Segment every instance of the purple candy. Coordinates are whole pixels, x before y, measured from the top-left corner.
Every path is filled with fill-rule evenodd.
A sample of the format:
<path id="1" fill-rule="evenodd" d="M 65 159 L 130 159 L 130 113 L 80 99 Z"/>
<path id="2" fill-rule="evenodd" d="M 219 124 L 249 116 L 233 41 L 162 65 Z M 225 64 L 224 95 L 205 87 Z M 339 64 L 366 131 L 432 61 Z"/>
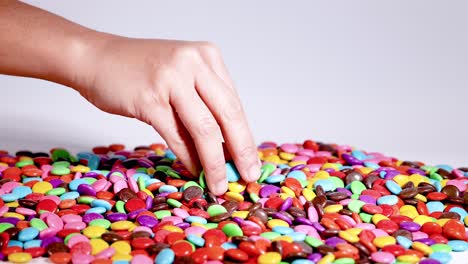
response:
<path id="1" fill-rule="evenodd" d="M 325 231 L 325 227 L 323 227 L 320 223 L 316 222 L 313 222 L 313 226 L 317 231 L 321 232 Z"/>
<path id="2" fill-rule="evenodd" d="M 410 174 L 419 174 L 423 176 L 426 176 L 426 173 L 422 170 L 414 168 L 411 168 L 406 171 Z"/>
<path id="3" fill-rule="evenodd" d="M 430 246 L 436 243 L 436 241 L 432 239 L 428 238 L 424 238 L 420 239 L 414 241 L 416 242 L 420 242 L 429 246 Z"/>
<path id="4" fill-rule="evenodd" d="M 85 184 L 80 184 L 77 189 L 78 192 L 82 195 L 96 196 L 96 192 L 91 185 Z"/>
<path id="5" fill-rule="evenodd" d="M 296 223 L 301 224 L 312 226 L 313 226 L 313 222 L 306 218 L 302 217 L 297 217 L 295 220 Z"/>
<path id="6" fill-rule="evenodd" d="M 169 195 L 171 193 L 169 192 L 162 192 L 164 193 L 160 193 L 156 196 L 161 197 L 165 197 Z"/>
<path id="7" fill-rule="evenodd" d="M 349 190 L 345 188 L 340 188 L 342 187 L 338 188 L 337 187 L 336 192 L 345 193 L 349 196 L 353 195 L 351 194 L 353 193 Z"/>
<path id="8" fill-rule="evenodd" d="M 182 222 L 175 225 L 180 228 L 185 230 L 186 229 L 191 226 L 189 223 L 185 222 Z"/>
<path id="9" fill-rule="evenodd" d="M 346 243 L 346 241 L 338 237 L 332 237 L 327 239 L 326 238 L 325 243 L 328 245 L 334 247 L 338 244 Z"/>
<path id="10" fill-rule="evenodd" d="M 290 171 L 301 170 L 307 166 L 304 164 L 299 164 L 295 166 L 291 168 L 290 167 Z"/>
<path id="11" fill-rule="evenodd" d="M 400 226 L 400 228 L 413 232 L 419 231 L 421 227 L 422 226 L 417 223 L 413 222 L 403 221 L 405 222 L 401 222 L 399 226 Z"/>
<path id="12" fill-rule="evenodd" d="M 154 163 L 150 160 L 146 158 L 140 158 L 139 160 L 138 158 L 138 163 L 141 167 L 148 168 L 155 166 L 154 165 Z"/>
<path id="13" fill-rule="evenodd" d="M 422 260 L 418 263 L 421 264 L 442 264 L 437 260 L 433 259 L 429 259 L 427 258 Z"/>
<path id="14" fill-rule="evenodd" d="M 136 210 L 127 214 L 128 219 L 133 220 L 142 212 L 147 211 L 146 209 L 140 209 Z"/>
<path id="15" fill-rule="evenodd" d="M 146 209 L 149 209 L 147 210 L 151 209 L 153 202 L 153 198 L 150 196 L 148 196 L 145 202 L 146 204 Z"/>
<path id="16" fill-rule="evenodd" d="M 280 211 L 286 211 L 291 207 L 292 203 L 292 198 L 290 197 L 288 197 L 283 203 L 280 208 Z"/>
<path id="17" fill-rule="evenodd" d="M 292 220 L 288 217 L 283 214 L 279 213 L 281 212 L 277 212 L 271 215 L 273 216 L 271 217 L 282 220 L 286 222 L 290 225 L 292 225 Z"/>
<path id="18" fill-rule="evenodd" d="M 0 223 L 8 223 L 12 224 L 16 226 L 16 224 L 21 220 L 15 217 L 6 217 L 4 218 L 0 218 Z"/>
<path id="19" fill-rule="evenodd" d="M 359 201 L 360 200 L 366 203 L 367 204 L 371 204 L 375 205 L 377 201 L 378 200 L 374 197 L 369 195 L 360 195 L 359 197 Z"/>
<path id="20" fill-rule="evenodd" d="M 111 222 L 115 222 L 120 221 L 127 220 L 127 215 L 123 213 L 111 213 L 106 216 L 107 220 L 109 220 Z M 83 218 L 84 220 L 84 217 Z"/>
<path id="21" fill-rule="evenodd" d="M 241 225 L 244 221 L 242 218 L 238 217 L 234 217 L 231 219 L 239 225 Z"/>
<path id="22" fill-rule="evenodd" d="M 88 224 L 92 221 L 96 219 L 103 219 L 104 217 L 103 215 L 96 213 L 88 213 L 90 214 L 86 214 L 82 217 L 82 221 L 87 224 Z"/>
<path id="23" fill-rule="evenodd" d="M 265 186 L 261 188 L 259 193 L 261 198 L 266 198 L 270 197 L 270 195 L 274 194 L 279 193 L 281 189 L 279 187 L 272 185 L 265 185 Z"/>
<path id="24" fill-rule="evenodd" d="M 343 153 L 341 156 L 346 162 L 347 163 L 350 165 L 362 165 L 364 164 L 363 161 L 360 160 L 349 154 Z"/>
<path id="25" fill-rule="evenodd" d="M 63 242 L 63 239 L 60 238 L 55 236 L 53 237 L 49 237 L 42 239 L 41 246 L 42 248 L 46 248 L 49 244 L 57 242 Z"/>
<path id="26" fill-rule="evenodd" d="M 63 181 L 59 179 L 54 179 L 48 182 L 54 187 L 52 188 L 57 188 L 59 185 L 63 183 Z"/>
<path id="27" fill-rule="evenodd" d="M 137 218 L 137 221 L 140 225 L 150 227 L 148 228 L 152 228 L 158 224 L 158 220 L 155 218 L 151 216 L 146 215 L 142 215 Z"/>
<path id="28" fill-rule="evenodd" d="M 323 170 L 329 173 L 336 171 L 335 170 L 331 168 L 328 168 L 326 169 Z"/>
<path id="29" fill-rule="evenodd" d="M 85 173 L 84 177 L 96 178 L 99 174 L 96 172 L 91 171 L 86 173 Z"/>
<path id="30" fill-rule="evenodd" d="M 308 255 L 307 259 L 308 259 L 314 262 L 315 263 L 317 263 L 322 257 L 320 253 L 313 253 L 309 255 Z"/>

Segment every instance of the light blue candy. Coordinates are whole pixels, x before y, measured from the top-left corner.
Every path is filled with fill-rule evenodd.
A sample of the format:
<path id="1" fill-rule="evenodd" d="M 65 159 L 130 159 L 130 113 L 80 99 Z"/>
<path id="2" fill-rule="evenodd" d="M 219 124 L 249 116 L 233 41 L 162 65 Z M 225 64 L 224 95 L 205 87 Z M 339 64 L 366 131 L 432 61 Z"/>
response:
<path id="1" fill-rule="evenodd" d="M 75 179 L 70 182 L 69 185 L 68 184 L 70 190 L 75 191 L 76 191 L 79 185 L 84 184 L 89 184 L 87 180 L 84 178 L 77 178 L 79 179 Z"/>
<path id="2" fill-rule="evenodd" d="M 448 211 L 450 212 L 454 212 L 460 215 L 461 218 L 459 219 L 465 219 L 465 218 L 468 214 L 465 209 L 458 207 L 453 207 Z"/>
<path id="3" fill-rule="evenodd" d="M 301 242 L 299 241 L 304 241 L 305 237 L 306 239 L 306 234 L 304 233 L 298 232 L 294 232 L 287 235 L 290 236 L 293 240 L 294 241 Z"/>
<path id="4" fill-rule="evenodd" d="M 112 261 L 112 264 L 128 264 L 131 262 L 124 260 L 115 260 L 117 261 Z"/>
<path id="5" fill-rule="evenodd" d="M 187 236 L 187 240 L 193 244 L 199 247 L 203 247 L 205 243 L 205 239 L 204 239 L 200 236 L 194 234 L 190 234 L 188 235 Z"/>
<path id="6" fill-rule="evenodd" d="M 447 243 L 452 249 L 452 251 L 458 252 L 462 252 L 468 250 L 468 242 L 460 240 L 452 240 Z"/>
<path id="7" fill-rule="evenodd" d="M 266 178 L 265 181 L 267 183 L 273 184 L 275 183 L 279 183 L 285 180 L 286 177 L 283 175 L 279 174 L 277 175 L 273 175 Z"/>
<path id="8" fill-rule="evenodd" d="M 377 204 L 380 205 L 385 204 L 390 205 L 394 205 L 398 203 L 398 197 L 394 195 L 386 195 L 377 199 Z"/>
<path id="9" fill-rule="evenodd" d="M 229 182 L 235 182 L 239 180 L 240 179 L 240 175 L 237 169 L 233 164 L 229 162 L 230 163 L 226 163 L 226 173 L 228 181 Z"/>
<path id="10" fill-rule="evenodd" d="M 155 260 L 155 264 L 171 264 L 174 262 L 175 256 L 175 255 L 172 249 L 168 248 L 164 248 L 166 249 L 161 250 L 157 256 Z"/>
<path id="11" fill-rule="evenodd" d="M 150 179 L 150 176 L 146 174 L 141 172 L 138 172 L 132 175 L 132 176 L 137 182 L 139 178 L 142 177 L 144 180 L 145 181 L 148 179 Z"/>
<path id="12" fill-rule="evenodd" d="M 32 240 L 38 236 L 39 234 L 39 230 L 33 227 L 29 227 L 21 230 L 18 235 L 18 240 L 23 241 L 27 241 Z"/>
<path id="13" fill-rule="evenodd" d="M 165 158 L 172 160 L 175 160 L 177 158 L 175 154 L 170 150 L 169 149 L 165 151 Z"/>
<path id="14" fill-rule="evenodd" d="M 71 191 L 73 192 L 68 192 L 61 195 L 60 198 L 62 200 L 71 200 L 69 199 L 73 200 L 77 199 L 80 195 L 80 193 L 76 191 Z"/>
<path id="15" fill-rule="evenodd" d="M 20 198 L 18 194 L 12 193 L 7 193 L 9 194 L 4 194 L 0 196 L 4 202 L 12 202 L 18 200 Z"/>
<path id="16" fill-rule="evenodd" d="M 26 186 L 17 186 L 19 187 L 15 187 L 12 191 L 12 193 L 16 194 L 20 197 L 18 198 L 23 198 L 32 193 L 32 191 L 30 187 Z"/>
<path id="17" fill-rule="evenodd" d="M 8 243 L 8 247 L 19 246 L 17 247 L 23 248 L 23 242 L 16 240 L 10 240 Z"/>
<path id="18" fill-rule="evenodd" d="M 321 179 L 323 180 L 319 180 L 314 183 L 314 187 L 321 186 L 325 192 L 330 191 L 336 190 L 335 189 L 335 187 L 332 181 L 327 179 Z"/>
<path id="19" fill-rule="evenodd" d="M 226 242 L 222 244 L 221 247 L 226 250 L 232 249 L 236 249 L 237 247 L 237 245 L 231 242 Z"/>
<path id="20" fill-rule="evenodd" d="M 295 171 L 291 171 L 287 174 L 287 178 L 294 178 L 298 180 L 306 180 L 307 178 L 304 172 L 300 170 L 293 170 Z"/>
<path id="21" fill-rule="evenodd" d="M 23 246 L 25 249 L 30 248 L 37 247 L 41 247 L 42 240 L 38 239 L 34 239 L 36 240 L 32 240 L 24 242 Z"/>
<path id="22" fill-rule="evenodd" d="M 402 189 L 397 183 L 392 180 L 387 180 L 385 183 L 386 186 L 388 190 L 392 193 L 396 195 L 401 194 L 399 193 L 403 190 Z"/>
<path id="23" fill-rule="evenodd" d="M 103 207 L 107 210 L 111 210 L 112 206 L 110 203 L 104 200 L 100 199 L 96 199 L 92 201 L 91 204 L 92 207 Z"/>
<path id="24" fill-rule="evenodd" d="M 412 243 L 412 241 L 407 238 L 403 236 L 397 236 L 396 239 L 398 243 L 399 244 L 405 248 L 407 248 L 407 249 L 411 247 Z"/>
<path id="25" fill-rule="evenodd" d="M 444 204 L 442 202 L 438 201 L 431 201 L 426 204 L 429 213 L 438 212 L 442 212 L 444 209 Z"/>
<path id="26" fill-rule="evenodd" d="M 442 188 L 442 186 L 440 182 L 441 181 L 435 181 L 432 185 L 436 188 L 437 192 L 440 192 Z"/>
<path id="27" fill-rule="evenodd" d="M 449 165 L 443 164 L 439 165 L 436 165 L 437 168 L 440 168 L 450 172 L 453 170 L 453 167 Z"/>
<path id="28" fill-rule="evenodd" d="M 295 231 L 291 228 L 283 226 L 276 226 L 272 228 L 272 231 L 278 233 L 282 235 L 286 235 L 294 232 Z"/>
<path id="29" fill-rule="evenodd" d="M 297 259 L 293 261 L 292 260 L 291 264 L 313 264 L 315 263 L 311 260 L 305 259 Z"/>
<path id="30" fill-rule="evenodd" d="M 385 171 L 380 171 L 379 174 L 381 178 L 384 178 L 386 176 L 387 172 Z"/>
<path id="31" fill-rule="evenodd" d="M 353 150 L 355 151 L 352 151 L 351 155 L 360 160 L 363 160 L 367 158 L 367 155 L 362 152 L 363 151 L 357 150 Z"/>
<path id="32" fill-rule="evenodd" d="M 107 211 L 105 207 L 94 207 L 89 209 L 85 212 L 86 214 L 93 213 L 103 214 Z"/>
<path id="33" fill-rule="evenodd" d="M 291 167 L 286 164 L 279 164 L 277 167 L 282 170 L 283 169 L 289 168 Z"/>
<path id="34" fill-rule="evenodd" d="M 159 189 L 159 193 L 171 193 L 178 192 L 178 191 L 177 187 L 169 185 L 162 185 Z"/>
<path id="35" fill-rule="evenodd" d="M 429 255 L 430 258 L 438 260 L 441 264 L 446 264 L 450 262 L 452 258 L 450 254 L 451 253 L 444 252 L 438 251 L 440 252 L 434 252 Z"/>
<path id="36" fill-rule="evenodd" d="M 43 180 L 42 178 L 38 177 L 26 177 L 22 179 L 22 183 L 25 184 L 32 181 L 37 181 L 42 182 Z"/>
<path id="37" fill-rule="evenodd" d="M 207 224 L 207 219 L 203 218 L 204 217 L 194 216 L 189 216 L 184 219 L 187 222 L 192 223 L 194 222 L 203 224 Z"/>
<path id="38" fill-rule="evenodd" d="M 364 162 L 365 167 L 371 168 L 373 169 L 377 169 L 381 167 L 378 165 L 378 164 L 370 162 Z"/>
<path id="39" fill-rule="evenodd" d="M 160 180 L 158 179 L 152 178 L 148 178 L 150 179 L 146 179 L 145 182 L 145 186 L 148 186 L 155 183 L 160 182 Z"/>

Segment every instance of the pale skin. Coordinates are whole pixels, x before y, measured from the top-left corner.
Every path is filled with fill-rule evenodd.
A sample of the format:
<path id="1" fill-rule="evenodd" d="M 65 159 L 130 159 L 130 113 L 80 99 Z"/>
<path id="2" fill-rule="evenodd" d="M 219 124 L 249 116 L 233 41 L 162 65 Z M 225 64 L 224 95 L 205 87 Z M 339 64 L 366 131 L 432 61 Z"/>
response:
<path id="1" fill-rule="evenodd" d="M 163 138 L 191 173 L 198 175 L 202 168 L 205 172 L 206 180 L 210 191 L 217 195 L 223 194 L 227 189 L 227 182 L 222 142 L 224 142 L 243 179 L 247 182 L 256 181 L 260 175 L 260 163 L 253 138 L 241 103 L 218 48 L 209 42 L 194 42 L 171 40 L 129 38 L 100 32 L 84 27 L 41 9 L 14 0 L 0 0 L 0 74 L 38 78 L 62 84 L 76 90 L 90 102 L 100 109 L 110 113 L 138 119 L 152 126 Z"/>

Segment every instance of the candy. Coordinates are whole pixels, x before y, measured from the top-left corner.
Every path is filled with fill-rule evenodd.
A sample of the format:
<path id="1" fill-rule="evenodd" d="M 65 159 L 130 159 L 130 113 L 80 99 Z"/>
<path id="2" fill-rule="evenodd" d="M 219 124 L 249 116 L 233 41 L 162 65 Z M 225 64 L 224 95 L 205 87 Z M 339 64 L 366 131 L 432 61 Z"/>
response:
<path id="1" fill-rule="evenodd" d="M 429 166 L 420 162 L 402 161 L 376 153 L 365 152 L 346 146 L 327 144 L 307 140 L 302 144 L 277 144 L 273 142 L 262 143 L 258 148 L 262 169 L 258 182 L 245 183 L 231 160 L 226 163 L 228 191 L 217 198 L 206 189 L 204 172 L 199 177 L 191 175 L 172 152 L 162 144 L 138 147 L 131 151 L 126 151 L 123 145 L 100 146 L 74 156 L 64 149 L 53 149 L 50 154 L 21 151 L 13 155 L 0 151 L 0 243 L 2 247 L 0 259 L 20 263 L 42 256 L 49 257 L 53 263 L 223 263 L 334 263 L 338 264 L 365 263 L 447 263 L 451 260 L 450 251 L 468 251 L 468 246 L 465 228 L 468 223 L 468 213 L 465 208 L 468 203 L 467 182 L 468 168 L 456 169 L 446 165 Z"/>

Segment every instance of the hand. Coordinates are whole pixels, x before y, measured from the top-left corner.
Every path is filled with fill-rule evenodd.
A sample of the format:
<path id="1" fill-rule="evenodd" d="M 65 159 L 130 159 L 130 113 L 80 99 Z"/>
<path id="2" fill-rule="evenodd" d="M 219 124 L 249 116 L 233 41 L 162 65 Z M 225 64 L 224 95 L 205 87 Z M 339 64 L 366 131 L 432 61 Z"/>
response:
<path id="1" fill-rule="evenodd" d="M 85 98 L 99 108 L 107 112 L 138 119 L 152 126 L 164 139 L 190 172 L 197 176 L 200 171 L 200 160 L 205 172 L 208 188 L 216 195 L 222 194 L 228 189 L 222 143 L 224 141 L 243 179 L 247 182 L 256 181 L 260 175 L 260 163 L 255 145 L 238 95 L 222 59 L 220 52 L 214 45 L 204 42 L 192 42 L 150 39 L 133 39 L 103 34 L 99 34 L 90 51 L 80 55 L 77 72 L 76 80 L 86 80 L 75 87 Z"/>

